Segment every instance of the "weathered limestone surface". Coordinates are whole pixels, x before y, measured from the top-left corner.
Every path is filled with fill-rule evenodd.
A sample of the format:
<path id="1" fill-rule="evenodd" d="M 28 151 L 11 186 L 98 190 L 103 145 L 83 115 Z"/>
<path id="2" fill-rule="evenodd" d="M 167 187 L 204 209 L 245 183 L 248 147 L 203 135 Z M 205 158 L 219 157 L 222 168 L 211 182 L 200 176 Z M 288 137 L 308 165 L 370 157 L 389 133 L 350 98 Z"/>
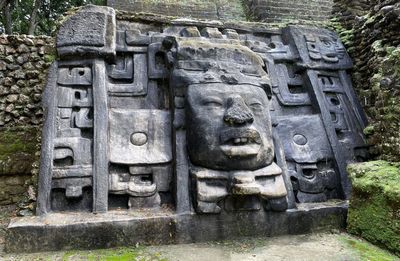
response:
<path id="1" fill-rule="evenodd" d="M 53 39 L 49 37 L 10 36 L 0 35 L 0 42 L 0 204 L 11 204 L 20 202 L 24 195 L 28 195 L 27 189 L 31 184 L 29 204 L 35 199 L 34 191 L 38 169 L 38 162 L 39 140 L 43 115 L 43 111 L 40 103 L 48 66 L 55 57 L 53 43 Z M 27 207 L 33 210 L 33 205 L 22 204 L 21 206 Z"/>
<path id="2" fill-rule="evenodd" d="M 259 0 L 246 0 L 242 2 L 247 6 L 250 17 L 254 20 L 271 23 L 291 23 L 295 22 L 299 23 L 306 22 L 320 23 L 327 22 L 331 16 L 333 1 L 331 0 Z"/>
<path id="3" fill-rule="evenodd" d="M 7 247 L 9 251 L 14 251 L 17 245 L 27 250 L 39 250 L 41 241 L 44 249 L 101 247 L 142 242 L 164 242 L 171 238 L 177 242 L 189 242 L 245 235 L 295 233 L 310 231 L 326 224 L 341 227 L 346 211 L 344 200 L 349 198 L 351 189 L 346 170 L 347 163 L 365 160 L 367 156 L 364 137 L 365 117 L 354 93 L 347 72 L 352 67 L 352 63 L 337 35 L 327 29 L 300 26 L 272 29 L 267 25 L 183 19 L 161 16 L 117 13 L 110 7 L 85 6 L 65 21 L 57 36 L 58 60 L 52 64 L 43 98 L 45 111 L 36 217 L 15 220 L 10 226 Z"/>
<path id="4" fill-rule="evenodd" d="M 46 72 L 50 62 L 54 59 L 55 51 L 53 46 L 54 40 L 50 37 L 40 37 L 14 36 L 0 35 L 0 127 L 29 126 L 37 126 L 41 124 L 43 112 L 40 104 L 43 85 L 47 77 Z"/>
<path id="5" fill-rule="evenodd" d="M 400 155 L 400 120 L 398 116 L 400 111 L 399 85 L 400 81 L 400 35 L 398 29 L 400 25 L 400 5 L 397 0 L 380 1 L 376 0 L 370 1 L 361 0 L 353 1 L 336 0 L 334 8 L 335 17 L 334 24 L 350 54 L 354 61 L 353 80 L 354 86 L 369 119 L 369 125 L 364 131 L 371 146 L 370 151 L 372 156 L 394 162 L 398 162 Z M 398 254 L 400 249 L 399 240 L 400 231 L 399 224 L 399 172 L 398 163 L 392 163 L 381 161 L 352 165 L 349 170 L 353 184 L 353 195 L 349 209 L 348 227 L 349 231 L 379 245 L 382 245 Z"/>
<path id="6" fill-rule="evenodd" d="M 167 209 L 158 212 L 150 211 L 131 212 L 125 211 L 113 211 L 103 214 L 79 213 L 56 213 L 41 217 L 27 217 L 14 222 L 9 228 L 5 247 L 7 252 L 36 252 L 54 250 L 87 249 L 106 248 L 123 246 L 173 244 L 177 244 L 221 240 L 252 236 L 271 236 L 301 234 L 344 228 L 347 212 L 347 203 L 343 202 L 330 203 L 317 203 L 299 204 L 298 209 L 285 212 L 235 212 L 230 214 L 199 216 L 193 213 L 177 214 Z"/>
<path id="7" fill-rule="evenodd" d="M 231 1 L 225 0 L 204 0 L 200 1 L 194 0 L 138 0 L 134 1 L 124 0 L 108 0 L 107 5 L 116 9 L 121 10 L 139 13 L 139 12 L 157 14 L 179 17 L 187 17 L 212 20 L 245 20 L 245 11 L 240 0 L 235 0 Z"/>
<path id="8" fill-rule="evenodd" d="M 187 17 L 214 20 L 246 20 L 274 23 L 311 23 L 317 24 L 327 22 L 331 16 L 333 0 L 293 0 L 289 1 L 279 0 L 246 0 L 242 1 L 238 0 L 231 1 L 223 0 L 204 0 L 200 1 L 194 0 L 169 0 L 165 1 L 157 0 L 138 0 L 134 1 L 124 0 L 108 0 L 107 5 L 120 10 L 158 14 L 180 17 Z"/>
<path id="9" fill-rule="evenodd" d="M 400 4 L 397 0 L 381 1 L 365 1 L 361 0 L 355 1 L 344 1 L 336 0 L 334 9 L 335 17 L 335 26 L 354 61 L 353 78 L 354 87 L 369 118 L 370 125 L 365 131 L 369 141 L 372 146 L 370 151 L 375 157 L 391 161 L 398 161 L 400 157 L 400 120 L 398 116 L 400 112 L 400 97 L 398 92 L 400 79 L 400 35 L 398 31 L 400 24 Z"/>

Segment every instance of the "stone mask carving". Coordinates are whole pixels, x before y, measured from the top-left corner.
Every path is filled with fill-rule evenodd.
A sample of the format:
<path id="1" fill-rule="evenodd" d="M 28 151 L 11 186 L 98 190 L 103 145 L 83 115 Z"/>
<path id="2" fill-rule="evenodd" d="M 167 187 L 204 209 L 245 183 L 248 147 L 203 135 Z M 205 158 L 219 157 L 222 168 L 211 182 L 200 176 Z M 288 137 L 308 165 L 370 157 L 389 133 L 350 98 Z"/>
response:
<path id="1" fill-rule="evenodd" d="M 57 39 L 58 59 L 51 68 L 44 99 L 46 118 L 43 137 L 37 213 L 41 215 L 54 211 L 91 211 L 99 213 L 122 208 L 130 209 L 172 207 L 178 213 L 188 213 L 194 209 L 199 213 L 216 213 L 243 210 L 264 210 L 281 211 L 296 207 L 295 202 L 316 202 L 349 197 L 351 188 L 346 173 L 346 163 L 355 159 L 365 142 L 361 132 L 367 122 L 352 90 L 346 70 L 351 68 L 351 61 L 338 37 L 328 30 L 294 26 L 272 31 L 262 26 L 233 28 L 226 24 L 195 24 L 185 21 L 150 26 L 144 22 L 118 21 L 113 8 L 87 6 L 68 19 L 60 29 Z"/>
<path id="2" fill-rule="evenodd" d="M 267 95 L 262 88 L 249 85 L 232 85 L 221 83 L 191 85 L 188 87 L 186 112 L 187 116 L 187 128 L 188 150 L 191 162 L 196 165 L 212 169 L 227 170 L 255 170 L 271 164 L 274 156 L 274 151 L 272 139 L 271 122 L 269 112 Z"/>

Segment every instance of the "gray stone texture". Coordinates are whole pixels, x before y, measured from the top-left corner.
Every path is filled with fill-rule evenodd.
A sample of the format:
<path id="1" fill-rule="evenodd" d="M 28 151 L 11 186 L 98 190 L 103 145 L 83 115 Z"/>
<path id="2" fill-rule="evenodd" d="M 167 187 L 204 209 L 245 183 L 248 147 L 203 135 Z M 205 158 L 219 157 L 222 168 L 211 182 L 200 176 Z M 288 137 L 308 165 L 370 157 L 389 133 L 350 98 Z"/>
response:
<path id="1" fill-rule="evenodd" d="M 59 32 L 57 44 L 60 61 L 53 64 L 45 92 L 46 117 L 39 184 L 38 215 L 69 209 L 104 213 L 114 208 L 132 208 L 174 206 L 176 201 L 185 212 L 193 209 L 202 214 L 252 210 L 281 211 L 295 207 L 295 202 L 322 202 L 331 199 L 347 199 L 351 189 L 345 168 L 347 163 L 365 158 L 365 141 L 361 130 L 365 127 L 365 117 L 352 89 L 346 70 L 353 65 L 336 34 L 328 30 L 308 27 L 292 26 L 260 36 L 250 32 L 236 30 L 220 22 L 208 24 L 204 21 L 201 30 L 195 25 L 196 21 L 171 21 L 157 30 L 140 23 L 127 23 L 121 19 L 114 25 L 113 9 L 106 7 L 86 6 L 73 16 L 69 17 Z M 79 30 L 69 37 L 74 28 L 79 28 L 87 15 L 110 16 L 93 32 L 96 36 L 92 43 Z M 189 186 L 189 197 L 179 198 L 181 186 Z M 183 175 L 190 175 L 188 183 L 177 183 Z M 176 155 L 183 152 L 179 144 L 186 144 L 187 155 Z M 185 131 L 179 137 L 187 141 L 177 140 L 177 133 L 181 130 Z M 82 49 L 89 52 L 82 58 Z M 112 38 L 103 36 L 106 31 Z M 175 162 L 187 167 L 178 167 Z"/>
<path id="2" fill-rule="evenodd" d="M 0 127 L 29 126 L 37 126 L 41 124 L 43 112 L 40 103 L 44 83 L 47 77 L 46 71 L 49 66 L 49 62 L 54 59 L 55 50 L 53 46 L 54 42 L 53 38 L 49 37 L 34 37 L 22 35 L 20 36 L 14 36 L 0 35 Z"/>
<path id="3" fill-rule="evenodd" d="M 354 87 L 369 118 L 370 124 L 366 131 L 368 135 L 368 142 L 372 145 L 370 151 L 375 157 L 398 163 L 400 155 L 400 138 L 399 131 L 400 123 L 398 116 L 400 97 L 398 90 L 400 79 L 399 62 L 400 46 L 400 35 L 398 29 L 400 25 L 400 2 L 395 0 L 383 1 L 374 0 L 370 1 L 361 0 L 353 1 L 336 0 L 334 5 L 335 21 L 334 25 L 340 35 L 354 62 L 354 71 L 352 76 Z"/>
<path id="4" fill-rule="evenodd" d="M 108 0 L 107 5 L 121 11 L 126 11 L 140 13 L 139 12 L 166 15 L 176 17 L 186 17 L 213 20 L 247 20 L 274 23 L 284 23 L 296 21 L 302 23 L 306 22 L 317 23 L 323 23 L 328 22 L 332 14 L 332 10 L 333 0 L 293 0 L 289 1 L 281 0 L 246 0 L 242 1 L 238 0 L 231 1 L 223 0 L 170 0 L 166 1 L 158 0 Z"/>
<path id="5" fill-rule="evenodd" d="M 247 0 L 243 2 L 247 6 L 249 14 L 254 20 L 271 23 L 284 23 L 297 21 L 298 22 L 311 22 L 316 23 L 327 22 L 332 15 L 332 10 L 333 0 L 259 0 Z"/>
<path id="6" fill-rule="evenodd" d="M 200 1 L 194 0 L 182 0 L 184 1 L 172 0 L 165 1 L 159 0 L 137 0 L 133 1 L 127 0 L 108 0 L 107 5 L 121 11 L 127 11 L 139 13 L 141 12 L 146 13 L 159 14 L 176 17 L 187 17 L 212 20 L 244 20 L 245 16 L 245 12 L 243 7 L 241 1 L 237 0 L 232 1 L 224 0 L 204 0 Z"/>
<path id="7" fill-rule="evenodd" d="M 67 238 L 82 238 L 82 241 L 47 237 L 44 248 L 53 249 L 67 246 L 86 247 L 105 247 L 122 244 L 153 241 L 163 243 L 170 237 L 182 242 L 218 239 L 225 236 L 310 232 L 335 214 L 333 224 L 340 225 L 347 208 L 342 204 L 319 204 L 332 200 L 338 202 L 349 198 L 351 189 L 346 170 L 346 163 L 365 160 L 367 156 L 363 131 L 366 119 L 353 91 L 347 72 L 352 65 L 343 45 L 333 32 L 315 27 L 293 26 L 273 31 L 266 26 L 176 19 L 153 18 L 151 26 L 141 19 L 120 17 L 115 23 L 114 10 L 108 7 L 85 6 L 67 20 L 61 28 L 57 40 L 58 59 L 51 67 L 44 95 L 45 120 L 43 133 L 37 214 L 42 217 L 34 218 L 32 223 L 17 220 L 10 225 L 8 250 L 12 251 L 15 243 L 26 244 L 26 249 L 37 250 L 39 246 L 25 240 L 32 224 L 37 223 L 37 233 L 63 234 Z M 89 33 L 85 35 L 82 23 L 92 16 L 101 22 L 96 28 L 89 22 Z M 64 217 L 66 224 L 60 228 L 42 227 Z M 137 235 L 133 241 L 125 237 L 118 238 L 121 230 Z M 152 213 L 156 219 L 146 218 L 139 213 Z M 76 213 L 78 220 L 67 215 L 69 211 Z M 122 210 L 129 217 L 120 217 L 117 211 Z M 98 214 L 97 219 L 87 212 Z M 132 221 L 130 215 L 137 215 Z"/>
<path id="8" fill-rule="evenodd" d="M 65 57 L 70 56 L 79 55 L 87 57 L 105 57 L 115 55 L 115 32 L 113 29 L 115 26 L 115 18 L 114 9 L 110 8 L 104 8 L 100 9 L 88 4 L 77 14 L 67 18 L 58 31 L 56 43 L 58 54 Z"/>
<path id="9" fill-rule="evenodd" d="M 34 183 L 35 177 L 38 173 L 40 136 L 43 113 L 41 105 L 41 96 L 49 64 L 55 57 L 54 40 L 50 37 L 14 36 L 0 35 L 0 42 L 0 192 L 0 204 L 13 204 L 27 198 L 29 185 L 31 197 L 28 204 L 20 204 L 27 207 L 35 199 L 34 190 Z M 28 207 L 33 211 L 33 204 Z"/>
<path id="10" fill-rule="evenodd" d="M 230 239 L 249 236 L 271 236 L 301 234 L 344 228 L 346 220 L 347 204 L 343 203 L 330 203 L 328 204 L 301 204 L 298 209 L 285 212 L 236 212 L 228 214 L 200 216 L 192 214 L 176 214 L 172 211 L 165 209 L 156 213 L 152 210 L 135 213 L 124 211 L 112 211 L 104 214 L 78 213 L 52 214 L 42 217 L 30 217 L 13 221 L 7 232 L 5 250 L 9 252 L 33 252 L 59 250 L 109 248 L 113 247 L 143 245 L 177 244 Z"/>

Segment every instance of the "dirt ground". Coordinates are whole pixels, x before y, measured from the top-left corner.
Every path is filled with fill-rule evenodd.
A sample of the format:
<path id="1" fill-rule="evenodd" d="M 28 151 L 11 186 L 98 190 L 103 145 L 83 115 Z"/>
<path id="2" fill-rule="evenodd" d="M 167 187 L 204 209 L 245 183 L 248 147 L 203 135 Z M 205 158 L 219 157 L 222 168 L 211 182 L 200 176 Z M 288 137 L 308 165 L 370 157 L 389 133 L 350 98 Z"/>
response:
<path id="1" fill-rule="evenodd" d="M 119 248 L 103 250 L 81 251 L 68 251 L 48 252 L 28 254 L 12 254 L 4 253 L 4 238 L 10 217 L 15 216 L 15 208 L 11 207 L 0 207 L 0 260 L 24 260 L 28 261 L 61 260 L 65 261 L 96 260 L 103 260 L 107 261 L 118 260 L 140 260 L 203 261 L 235 261 L 294 260 L 344 260 L 348 261 L 353 260 L 400 260 L 399 258 L 379 248 L 374 246 L 363 240 L 356 238 L 345 233 L 321 233 L 304 235 L 273 237 L 275 238 L 248 238 L 215 242 L 191 244 L 156 246 L 139 246 L 128 248 Z"/>

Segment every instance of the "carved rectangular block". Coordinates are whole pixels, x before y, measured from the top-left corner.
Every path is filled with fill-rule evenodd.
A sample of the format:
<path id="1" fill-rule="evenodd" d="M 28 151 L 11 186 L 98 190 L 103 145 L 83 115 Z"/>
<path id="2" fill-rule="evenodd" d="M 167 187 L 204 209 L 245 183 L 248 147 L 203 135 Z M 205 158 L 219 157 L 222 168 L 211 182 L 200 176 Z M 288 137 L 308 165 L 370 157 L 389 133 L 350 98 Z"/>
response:
<path id="1" fill-rule="evenodd" d="M 129 56 L 123 56 L 117 59 L 117 64 L 109 66 L 109 77 L 115 80 L 108 84 L 110 92 L 117 96 L 141 96 L 147 94 L 148 84 L 147 63 L 147 59 L 146 54 L 132 54 Z M 123 81 L 117 81 L 119 80 L 125 80 Z"/>
<path id="2" fill-rule="evenodd" d="M 109 114 L 110 128 L 110 161 L 114 163 L 129 164 L 152 164 L 169 162 L 172 158 L 171 133 L 170 113 L 165 111 L 157 110 L 134 110 L 112 109 Z"/>
<path id="3" fill-rule="evenodd" d="M 280 123 L 275 127 L 278 135 L 284 141 L 283 143 L 286 160 L 293 160 L 299 163 L 305 163 L 316 162 L 321 160 L 325 160 L 332 157 L 332 152 L 330 146 L 321 118 L 317 115 L 307 115 L 309 116 L 293 117 L 281 117 L 276 120 Z"/>
<path id="4" fill-rule="evenodd" d="M 63 85 L 91 85 L 92 83 L 92 76 L 91 69 L 87 67 L 74 67 L 72 68 L 59 68 L 58 73 L 58 79 L 57 83 Z"/>
<path id="5" fill-rule="evenodd" d="M 346 51 L 344 46 L 338 36 L 333 32 L 325 29 L 319 28 L 289 26 L 288 28 L 284 29 L 284 34 L 286 37 L 291 39 L 291 43 L 295 46 L 299 53 L 305 67 L 316 69 L 322 69 L 326 68 L 335 69 L 348 69 L 352 67 L 352 62 Z"/>
<path id="6" fill-rule="evenodd" d="M 58 54 L 63 58 L 73 56 L 79 56 L 84 55 L 87 57 L 99 56 L 106 57 L 111 57 L 115 55 L 115 41 L 116 37 L 115 26 L 115 12 L 112 8 L 93 6 L 95 5 L 87 5 L 74 15 L 68 18 L 60 28 L 58 33 L 56 42 Z"/>
<path id="7" fill-rule="evenodd" d="M 61 87 L 62 86 L 58 87 L 58 97 L 60 97 L 60 99 L 58 99 L 58 107 L 61 108 L 85 107 L 92 107 L 93 105 L 92 90 L 91 88 L 79 88 Z"/>

